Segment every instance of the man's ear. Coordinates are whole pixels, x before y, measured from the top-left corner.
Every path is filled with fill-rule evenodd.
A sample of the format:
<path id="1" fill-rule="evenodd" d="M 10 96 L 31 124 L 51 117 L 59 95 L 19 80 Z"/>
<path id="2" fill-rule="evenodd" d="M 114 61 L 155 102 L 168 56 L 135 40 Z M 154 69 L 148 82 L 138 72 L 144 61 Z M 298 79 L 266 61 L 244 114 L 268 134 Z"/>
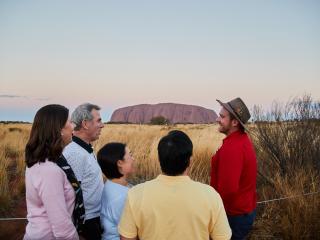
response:
<path id="1" fill-rule="evenodd" d="M 85 120 L 83 120 L 81 124 L 82 128 L 85 128 L 83 129 L 88 130 L 87 121 Z"/>
<path id="2" fill-rule="evenodd" d="M 233 127 L 237 127 L 240 126 L 240 122 L 236 119 L 233 119 L 231 122 L 231 123 Z"/>

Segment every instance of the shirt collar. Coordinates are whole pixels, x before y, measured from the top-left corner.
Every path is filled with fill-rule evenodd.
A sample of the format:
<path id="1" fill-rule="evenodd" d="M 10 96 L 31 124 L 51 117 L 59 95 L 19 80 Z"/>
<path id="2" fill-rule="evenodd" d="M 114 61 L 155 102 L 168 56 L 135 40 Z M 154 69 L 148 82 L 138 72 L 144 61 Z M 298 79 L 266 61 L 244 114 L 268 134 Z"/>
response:
<path id="1" fill-rule="evenodd" d="M 83 148 L 89 153 L 92 153 L 93 151 L 92 145 L 90 144 L 88 144 L 84 141 L 78 137 L 74 136 L 72 138 L 73 141 Z"/>
<path id="2" fill-rule="evenodd" d="M 163 175 L 165 174 L 162 174 L 158 175 L 157 179 L 160 180 L 167 182 L 173 182 L 171 183 L 177 182 L 181 182 L 181 181 L 183 182 L 187 180 L 190 180 L 190 177 L 186 175 L 173 176 Z"/>
<path id="3" fill-rule="evenodd" d="M 229 135 L 223 139 L 223 143 L 224 141 L 228 141 L 228 140 L 238 136 L 244 133 L 240 130 L 238 130 L 234 132 Z"/>

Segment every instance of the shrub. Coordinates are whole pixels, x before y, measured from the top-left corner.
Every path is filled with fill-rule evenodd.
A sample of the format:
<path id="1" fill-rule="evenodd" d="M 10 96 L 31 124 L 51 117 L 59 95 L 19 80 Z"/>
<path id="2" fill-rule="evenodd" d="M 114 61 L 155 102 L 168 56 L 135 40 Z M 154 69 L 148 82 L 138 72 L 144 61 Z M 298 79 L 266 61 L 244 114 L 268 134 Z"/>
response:
<path id="1" fill-rule="evenodd" d="M 152 118 L 151 117 L 150 124 L 157 125 L 167 125 L 171 122 L 169 120 L 162 116 L 156 116 Z"/>
<path id="2" fill-rule="evenodd" d="M 255 143 L 257 153 L 259 178 L 258 179 L 258 187 L 260 195 L 260 200 L 264 200 L 282 197 L 295 197 L 258 206 L 262 213 L 255 224 L 258 229 L 264 229 L 266 235 L 283 239 L 315 239 L 320 233 L 320 223 L 319 218 L 320 214 L 319 203 L 320 205 L 319 193 L 314 195 L 303 196 L 304 193 L 317 192 L 319 188 L 319 180 L 320 164 L 319 160 L 320 152 L 320 105 L 319 101 L 314 101 L 309 94 L 289 100 L 285 105 L 274 102 L 269 112 L 263 112 L 260 107 L 255 106 L 253 110 L 253 117 L 256 125 L 251 127 L 251 134 Z"/>
<path id="3" fill-rule="evenodd" d="M 256 124 L 256 128 L 253 132 L 257 147 L 263 150 L 262 155 L 262 164 L 261 169 L 268 170 L 278 169 L 283 176 L 292 173 L 299 169 L 309 167 L 320 172 L 320 163 L 319 159 L 320 153 L 320 102 L 312 100 L 311 96 L 305 95 L 300 98 L 295 98 L 284 105 L 274 102 L 269 112 L 264 113 L 259 107 L 255 106 L 253 112 L 253 117 Z"/>

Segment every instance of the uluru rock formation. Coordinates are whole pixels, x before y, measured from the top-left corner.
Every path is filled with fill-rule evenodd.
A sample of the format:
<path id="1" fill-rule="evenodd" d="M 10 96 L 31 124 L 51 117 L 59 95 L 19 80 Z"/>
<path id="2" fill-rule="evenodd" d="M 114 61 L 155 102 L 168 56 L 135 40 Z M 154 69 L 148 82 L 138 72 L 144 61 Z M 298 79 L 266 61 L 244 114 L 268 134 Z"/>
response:
<path id="1" fill-rule="evenodd" d="M 161 103 L 157 104 L 143 104 L 131 106 L 120 108 L 114 111 L 111 117 L 110 122 L 124 123 L 150 123 L 150 120 L 155 117 L 161 116 L 167 119 L 171 123 L 212 123 L 216 121 L 217 115 L 215 111 L 211 110 L 198 106 L 181 104 L 169 103 Z"/>

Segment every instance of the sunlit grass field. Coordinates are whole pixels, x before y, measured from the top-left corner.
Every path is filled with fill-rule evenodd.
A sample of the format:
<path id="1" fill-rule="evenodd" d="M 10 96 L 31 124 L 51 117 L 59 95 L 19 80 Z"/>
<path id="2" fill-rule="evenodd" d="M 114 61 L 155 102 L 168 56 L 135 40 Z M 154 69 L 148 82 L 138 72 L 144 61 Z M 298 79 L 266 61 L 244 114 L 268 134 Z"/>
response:
<path id="1" fill-rule="evenodd" d="M 126 143 L 130 149 L 135 159 L 136 167 L 136 173 L 132 177 L 131 181 L 136 183 L 151 179 L 157 176 L 160 172 L 160 167 L 157 156 L 157 146 L 161 137 L 167 134 L 169 130 L 178 129 L 187 133 L 191 139 L 194 145 L 194 151 L 191 164 L 191 170 L 190 174 L 193 179 L 205 183 L 209 183 L 210 157 L 220 145 L 223 138 L 223 135 L 217 132 L 217 125 L 183 125 L 169 126 L 147 125 L 106 125 L 99 140 L 94 145 L 95 150 L 100 149 L 105 144 L 109 142 L 116 141 Z"/>
<path id="2" fill-rule="evenodd" d="M 113 124 L 106 124 L 99 139 L 94 144 L 95 153 L 106 143 L 115 141 L 126 143 L 134 156 L 137 170 L 130 180 L 133 184 L 140 183 L 155 177 L 161 172 L 157 157 L 157 146 L 161 137 L 171 130 L 178 129 L 187 133 L 193 142 L 194 150 L 191 165 L 190 178 L 208 184 L 210 179 L 210 161 L 211 157 L 222 143 L 224 136 L 218 132 L 217 125 L 173 125 L 163 126 L 155 125 Z M 257 218 L 250 239 L 300 239 L 312 232 L 312 236 L 319 233 L 320 205 L 319 194 L 308 196 L 300 197 L 258 205 Z M 31 124 L 0 124 L 0 217 L 27 217 L 25 216 L 17 216 L 16 205 L 25 200 L 24 173 L 25 169 L 24 158 L 24 148 L 29 136 Z M 318 191 L 320 187 L 319 176 L 311 170 L 302 169 L 293 174 L 294 179 L 287 179 L 274 172 L 272 181 L 276 184 L 271 187 L 263 185 L 258 176 L 258 184 L 257 188 L 259 201 L 285 196 L 295 196 L 300 195 L 308 189 L 308 191 Z M 0 238 L 8 225 L 15 222 L 0 222 Z M 259 156 L 263 153 L 263 149 L 257 149 L 259 166 Z M 259 169 L 260 173 L 263 174 L 263 169 Z M 20 231 L 24 231 L 22 226 Z"/>

